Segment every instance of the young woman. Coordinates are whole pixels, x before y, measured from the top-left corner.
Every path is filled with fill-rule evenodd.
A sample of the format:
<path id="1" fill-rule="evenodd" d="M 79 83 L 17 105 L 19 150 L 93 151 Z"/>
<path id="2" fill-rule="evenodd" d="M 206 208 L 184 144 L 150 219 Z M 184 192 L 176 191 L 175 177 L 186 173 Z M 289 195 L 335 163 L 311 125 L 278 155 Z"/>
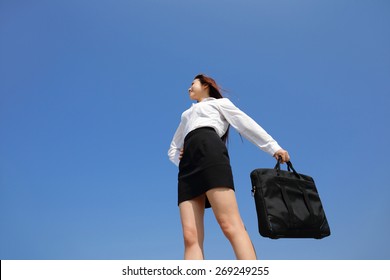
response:
<path id="1" fill-rule="evenodd" d="M 255 251 L 240 216 L 235 196 L 233 178 L 227 149 L 225 144 L 230 125 L 242 135 L 261 149 L 276 158 L 280 158 L 282 163 L 290 160 L 288 152 L 282 149 L 274 139 L 252 119 L 238 108 L 229 100 L 221 95 L 220 89 L 214 80 L 207 76 L 200 74 L 195 77 L 189 90 L 189 98 L 198 101 L 182 114 L 181 121 L 172 140 L 168 153 L 169 159 L 179 167 L 178 182 L 178 201 L 184 238 L 185 250 L 184 259 L 204 259 L 203 245 L 204 237 L 204 211 L 211 206 L 215 216 L 224 234 L 231 243 L 237 259 L 256 259 Z"/>

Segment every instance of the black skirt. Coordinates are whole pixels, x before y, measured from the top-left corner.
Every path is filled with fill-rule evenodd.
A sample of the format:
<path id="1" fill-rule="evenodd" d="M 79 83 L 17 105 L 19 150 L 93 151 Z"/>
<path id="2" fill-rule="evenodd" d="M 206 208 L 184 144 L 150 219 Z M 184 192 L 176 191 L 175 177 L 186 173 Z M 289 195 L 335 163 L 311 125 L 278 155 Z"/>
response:
<path id="1" fill-rule="evenodd" d="M 234 190 L 234 185 L 232 172 L 228 152 L 225 144 L 218 135 L 213 128 L 207 127 L 202 127 L 192 131 L 185 137 L 184 144 L 184 153 L 179 165 L 178 184 L 178 204 L 184 201 L 193 199 L 205 193 L 212 188 L 221 187 L 226 187 Z M 206 196 L 206 201 L 205 208 L 210 208 L 211 206 Z"/>

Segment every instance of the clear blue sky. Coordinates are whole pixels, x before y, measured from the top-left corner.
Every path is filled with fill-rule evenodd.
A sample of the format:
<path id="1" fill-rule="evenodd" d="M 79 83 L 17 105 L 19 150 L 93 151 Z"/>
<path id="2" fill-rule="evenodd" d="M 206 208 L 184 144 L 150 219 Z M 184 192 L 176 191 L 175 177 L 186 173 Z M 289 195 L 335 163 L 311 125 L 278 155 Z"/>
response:
<path id="1" fill-rule="evenodd" d="M 183 111 L 192 104 L 186 93 L 193 77 L 200 72 L 213 76 L 228 92 L 226 96 L 267 130 L 290 154 L 297 171 L 315 177 L 332 232 L 331 236 L 322 240 L 271 240 L 260 237 L 258 230 L 249 174 L 255 168 L 274 166 L 274 159 L 232 131 L 229 148 L 241 213 L 260 259 L 390 259 L 390 184 L 388 179 L 390 100 L 390 2 L 385 0 L 361 1 L 338 0 L 316 1 L 281 1 L 252 0 L 248 1 L 112 0 L 54 0 L 1 0 L 0 8 L 0 259 L 181 259 L 183 255 L 182 233 L 177 205 L 176 188 L 177 168 L 168 160 L 167 150 Z M 207 259 L 233 259 L 234 255 L 209 209 L 205 217 L 206 230 L 205 253 Z"/>

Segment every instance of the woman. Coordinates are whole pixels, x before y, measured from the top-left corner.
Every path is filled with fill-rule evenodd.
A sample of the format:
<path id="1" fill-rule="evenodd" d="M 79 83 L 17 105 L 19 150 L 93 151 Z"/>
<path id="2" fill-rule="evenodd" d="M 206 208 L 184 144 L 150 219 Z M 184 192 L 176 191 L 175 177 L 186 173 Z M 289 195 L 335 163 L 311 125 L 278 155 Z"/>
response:
<path id="1" fill-rule="evenodd" d="M 288 152 L 282 149 L 275 140 L 252 119 L 240 110 L 230 101 L 221 95 L 220 89 L 214 80 L 207 76 L 200 74 L 195 77 L 189 90 L 189 98 L 198 102 L 181 115 L 181 122 L 172 140 L 168 153 L 169 159 L 179 167 L 178 182 L 178 201 L 185 245 L 184 259 L 204 259 L 203 247 L 204 235 L 204 210 L 211 206 L 215 216 L 223 232 L 231 243 L 237 259 L 256 259 L 255 251 L 240 216 L 235 196 L 233 178 L 228 153 L 225 145 L 230 125 L 234 127 L 238 132 L 261 149 L 276 158 L 280 158 L 282 163 L 290 160 Z"/>

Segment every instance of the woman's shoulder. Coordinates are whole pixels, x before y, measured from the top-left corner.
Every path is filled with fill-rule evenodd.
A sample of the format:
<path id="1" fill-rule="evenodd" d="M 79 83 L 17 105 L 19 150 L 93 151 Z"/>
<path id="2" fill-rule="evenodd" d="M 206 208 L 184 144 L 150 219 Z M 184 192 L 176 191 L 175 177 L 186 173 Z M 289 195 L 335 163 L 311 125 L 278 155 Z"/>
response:
<path id="1" fill-rule="evenodd" d="M 223 98 L 210 98 L 209 102 L 210 101 L 218 103 L 233 103 L 230 101 L 231 100 L 225 97 L 221 97 Z"/>
<path id="2" fill-rule="evenodd" d="M 229 107 L 228 108 L 232 107 L 236 107 L 235 106 L 229 99 L 225 97 L 221 98 L 217 98 L 211 97 L 203 101 L 192 105 L 199 105 L 208 107 L 209 106 L 223 108 Z"/>
<path id="3" fill-rule="evenodd" d="M 228 98 L 224 97 L 222 98 L 216 99 L 216 102 L 221 105 L 224 106 L 234 106 L 233 102 Z"/>

